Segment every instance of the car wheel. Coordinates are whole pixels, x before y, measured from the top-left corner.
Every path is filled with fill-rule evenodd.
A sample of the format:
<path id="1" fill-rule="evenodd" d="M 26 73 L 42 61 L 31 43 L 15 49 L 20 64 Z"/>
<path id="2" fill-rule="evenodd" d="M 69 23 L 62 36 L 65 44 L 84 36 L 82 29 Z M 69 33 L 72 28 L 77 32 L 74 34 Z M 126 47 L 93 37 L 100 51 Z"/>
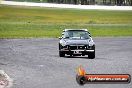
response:
<path id="1" fill-rule="evenodd" d="M 65 57 L 65 53 L 61 51 L 59 51 L 59 56 L 61 57 Z"/>
<path id="2" fill-rule="evenodd" d="M 88 54 L 88 58 L 93 59 L 95 58 L 95 52 L 91 52 Z"/>

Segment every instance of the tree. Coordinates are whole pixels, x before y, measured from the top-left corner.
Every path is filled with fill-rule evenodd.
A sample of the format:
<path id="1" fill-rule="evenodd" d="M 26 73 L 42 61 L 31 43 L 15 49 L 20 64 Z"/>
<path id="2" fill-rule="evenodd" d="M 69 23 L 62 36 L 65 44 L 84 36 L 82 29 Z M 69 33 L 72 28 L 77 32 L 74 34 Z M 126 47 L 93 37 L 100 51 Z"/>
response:
<path id="1" fill-rule="evenodd" d="M 77 4 L 77 0 L 73 0 L 73 3 L 76 4 Z"/>
<path id="2" fill-rule="evenodd" d="M 132 0 L 128 0 L 129 5 L 132 6 Z"/>
<path id="3" fill-rule="evenodd" d="M 112 4 L 112 0 L 110 0 L 110 4 Z"/>
<path id="4" fill-rule="evenodd" d="M 123 4 L 123 0 L 117 0 L 117 5 L 121 6 Z"/>
<path id="5" fill-rule="evenodd" d="M 103 0 L 103 4 L 105 5 L 106 4 L 106 0 Z"/>

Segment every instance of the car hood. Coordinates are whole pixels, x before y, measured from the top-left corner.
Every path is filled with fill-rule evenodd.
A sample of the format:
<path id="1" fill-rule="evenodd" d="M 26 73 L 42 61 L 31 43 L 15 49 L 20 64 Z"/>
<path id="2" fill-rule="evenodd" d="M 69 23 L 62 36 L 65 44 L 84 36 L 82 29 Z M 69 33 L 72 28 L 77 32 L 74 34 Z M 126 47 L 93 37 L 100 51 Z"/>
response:
<path id="1" fill-rule="evenodd" d="M 89 39 L 82 40 L 76 39 L 75 40 L 71 39 L 64 39 L 64 40 L 66 43 L 66 45 L 88 45 L 89 43 Z"/>

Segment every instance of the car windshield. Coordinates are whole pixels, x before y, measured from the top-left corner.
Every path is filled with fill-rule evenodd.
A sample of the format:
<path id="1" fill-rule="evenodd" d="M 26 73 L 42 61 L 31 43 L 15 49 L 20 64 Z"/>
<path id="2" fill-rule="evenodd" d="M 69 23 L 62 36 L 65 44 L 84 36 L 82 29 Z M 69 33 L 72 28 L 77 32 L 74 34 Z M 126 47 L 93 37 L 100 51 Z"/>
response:
<path id="1" fill-rule="evenodd" d="M 79 30 L 71 30 L 64 32 L 63 38 L 74 39 L 89 39 L 89 33 L 87 31 Z"/>

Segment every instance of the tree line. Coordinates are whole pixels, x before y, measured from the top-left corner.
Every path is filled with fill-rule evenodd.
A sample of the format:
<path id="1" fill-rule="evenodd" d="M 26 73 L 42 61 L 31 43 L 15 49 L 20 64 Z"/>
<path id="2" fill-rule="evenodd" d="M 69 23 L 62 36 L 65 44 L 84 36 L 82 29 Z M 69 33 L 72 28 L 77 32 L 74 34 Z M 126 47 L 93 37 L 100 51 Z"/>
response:
<path id="1" fill-rule="evenodd" d="M 118 5 L 119 6 L 124 5 L 128 5 L 132 6 L 132 0 L 46 0 L 50 3 L 57 3 L 70 4 L 75 4 L 88 5 L 98 4 L 109 5 Z"/>

